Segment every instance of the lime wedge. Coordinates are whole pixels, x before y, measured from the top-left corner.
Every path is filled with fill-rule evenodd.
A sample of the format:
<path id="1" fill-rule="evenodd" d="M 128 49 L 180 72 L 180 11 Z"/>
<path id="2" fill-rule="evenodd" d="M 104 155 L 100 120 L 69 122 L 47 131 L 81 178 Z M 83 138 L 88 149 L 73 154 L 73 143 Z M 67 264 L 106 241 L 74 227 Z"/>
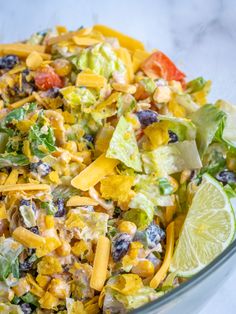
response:
<path id="1" fill-rule="evenodd" d="M 170 270 L 177 273 L 179 276 L 186 277 L 192 276 L 206 266 L 228 246 L 234 237 L 235 227 L 235 220 L 234 213 L 229 200 L 222 186 L 214 179 L 208 175 L 204 175 L 203 180 L 193 199 L 192 203 L 187 215 L 178 241 L 174 253 L 171 263 Z"/>

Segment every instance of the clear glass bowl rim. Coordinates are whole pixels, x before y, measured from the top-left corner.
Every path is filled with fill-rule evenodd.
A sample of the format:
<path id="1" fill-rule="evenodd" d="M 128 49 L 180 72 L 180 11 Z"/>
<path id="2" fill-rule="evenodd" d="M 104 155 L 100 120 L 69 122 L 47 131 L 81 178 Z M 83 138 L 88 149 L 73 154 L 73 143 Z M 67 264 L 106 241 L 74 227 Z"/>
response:
<path id="1" fill-rule="evenodd" d="M 181 284 L 177 287 L 166 294 L 155 300 L 146 304 L 143 306 L 129 313 L 136 314 L 140 314 L 149 313 L 149 311 L 160 310 L 168 303 L 173 301 L 176 298 L 185 294 L 185 292 L 191 289 L 195 285 L 205 279 L 216 271 L 216 270 L 224 265 L 226 261 L 230 259 L 236 252 L 236 238 L 227 248 L 208 265 L 184 283 Z"/>

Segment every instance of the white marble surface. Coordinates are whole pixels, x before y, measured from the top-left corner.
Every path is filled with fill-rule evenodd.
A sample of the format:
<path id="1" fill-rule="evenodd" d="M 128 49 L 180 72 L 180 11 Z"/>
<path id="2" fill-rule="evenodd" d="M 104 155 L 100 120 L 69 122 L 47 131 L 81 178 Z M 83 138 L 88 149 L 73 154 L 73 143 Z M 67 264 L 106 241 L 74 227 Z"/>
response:
<path id="1" fill-rule="evenodd" d="M 92 0 L 10 0 L 6 1 L 0 0 L 0 42 L 8 42 L 25 38 L 35 31 L 42 30 L 57 24 L 66 25 L 72 29 L 84 25 L 88 26 L 97 23 L 106 24 L 142 40 L 149 49 L 156 47 L 163 51 L 168 55 L 188 74 L 189 78 L 201 75 L 208 79 L 214 80 L 210 100 L 213 101 L 220 98 L 236 103 L 236 0 L 117 0 L 98 1 Z M 236 278 L 236 272 L 222 285 L 221 289 L 208 303 L 199 314 L 207 314 L 212 313 L 217 314 L 236 314 L 235 282 Z"/>

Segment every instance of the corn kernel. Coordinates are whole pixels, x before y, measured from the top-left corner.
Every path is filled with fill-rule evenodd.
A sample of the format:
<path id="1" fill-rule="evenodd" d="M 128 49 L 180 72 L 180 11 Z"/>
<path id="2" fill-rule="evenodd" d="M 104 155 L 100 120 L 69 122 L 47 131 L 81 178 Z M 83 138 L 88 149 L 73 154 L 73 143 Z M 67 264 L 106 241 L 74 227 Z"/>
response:
<path id="1" fill-rule="evenodd" d="M 77 146 L 76 142 L 72 141 L 70 141 L 66 143 L 63 145 L 63 148 L 67 150 L 72 153 L 76 153 L 77 151 Z"/>
<path id="2" fill-rule="evenodd" d="M 43 62 L 43 58 L 42 57 L 37 51 L 34 51 L 30 53 L 26 60 L 26 63 L 27 67 L 33 70 L 34 70 L 41 66 L 42 62 Z"/>
<path id="3" fill-rule="evenodd" d="M 16 286 L 12 287 L 12 289 L 17 297 L 19 297 L 30 291 L 30 286 L 25 277 L 24 278 L 20 278 Z"/>
<path id="4" fill-rule="evenodd" d="M 7 217 L 6 205 L 2 202 L 0 202 L 0 221 L 2 219 L 6 219 Z"/>
<path id="5" fill-rule="evenodd" d="M 62 245 L 58 248 L 57 247 L 56 251 L 59 256 L 67 256 L 69 255 L 71 251 L 71 247 L 69 243 L 63 240 L 61 240 Z"/>
<path id="6" fill-rule="evenodd" d="M 45 289 L 49 283 L 51 279 L 50 277 L 45 275 L 41 275 L 39 274 L 36 278 L 37 283 L 38 283 L 41 288 Z"/>
<path id="7" fill-rule="evenodd" d="M 39 274 L 46 275 L 52 275 L 56 273 L 61 273 L 63 269 L 62 268 L 60 261 L 55 257 L 51 256 L 44 256 L 41 261 L 37 264 L 37 269 Z"/>
<path id="8" fill-rule="evenodd" d="M 173 92 L 177 93 L 181 93 L 183 91 L 181 83 L 178 81 L 173 80 L 169 82 L 169 84 Z"/>
<path id="9" fill-rule="evenodd" d="M 58 304 L 59 302 L 58 298 L 51 294 L 50 292 L 46 292 L 43 297 L 39 300 L 39 302 L 42 308 L 47 309 L 51 309 L 55 308 Z"/>
<path id="10" fill-rule="evenodd" d="M 60 299 L 64 299 L 69 296 L 70 291 L 70 287 L 64 280 L 57 278 L 54 279 L 53 278 L 48 288 L 48 290 L 51 294 Z"/>
<path id="11" fill-rule="evenodd" d="M 128 221 L 123 221 L 119 224 L 118 228 L 120 232 L 126 233 L 132 235 L 134 235 L 137 229 L 136 225 L 135 224 L 135 223 Z"/>
<path id="12" fill-rule="evenodd" d="M 68 60 L 64 59 L 57 59 L 53 61 L 52 65 L 55 70 L 55 71 L 58 75 L 63 77 L 68 75 L 71 71 L 72 67 L 70 62 Z"/>
<path id="13" fill-rule="evenodd" d="M 41 297 L 44 295 L 44 291 L 36 282 L 33 277 L 33 276 L 28 273 L 26 277 L 27 282 L 30 284 L 30 292 L 31 292 L 36 295 L 36 296 Z"/>
<path id="14" fill-rule="evenodd" d="M 60 182 L 59 176 L 57 172 L 58 171 L 51 171 L 48 176 L 50 180 L 54 183 L 59 184 Z"/>
<path id="15" fill-rule="evenodd" d="M 148 260 L 140 260 L 137 265 L 132 268 L 132 273 L 136 274 L 143 278 L 149 277 L 153 275 L 154 273 L 154 266 L 152 262 Z"/>
<path id="16" fill-rule="evenodd" d="M 230 157 L 226 159 L 227 167 L 230 171 L 236 171 L 236 157 Z"/>
<path id="17" fill-rule="evenodd" d="M 76 242 L 71 249 L 73 254 L 79 257 L 84 257 L 84 253 L 85 255 L 90 249 L 88 245 L 88 243 L 83 240 Z"/>
<path id="18" fill-rule="evenodd" d="M 8 174 L 2 172 L 1 174 L 0 172 L 0 185 L 3 185 L 5 182 L 8 176 Z"/>
<path id="19" fill-rule="evenodd" d="M 171 97 L 171 91 L 169 87 L 167 86 L 158 86 L 155 91 L 153 95 L 153 98 L 155 102 L 160 103 L 168 103 L 170 101 Z"/>

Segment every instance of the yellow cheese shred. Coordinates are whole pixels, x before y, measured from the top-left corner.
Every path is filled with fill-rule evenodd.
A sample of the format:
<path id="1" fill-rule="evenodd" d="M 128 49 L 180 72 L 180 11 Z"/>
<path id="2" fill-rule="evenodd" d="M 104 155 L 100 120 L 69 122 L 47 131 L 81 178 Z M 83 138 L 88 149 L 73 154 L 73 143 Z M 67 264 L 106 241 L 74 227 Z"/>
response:
<path id="1" fill-rule="evenodd" d="M 136 73 L 141 65 L 150 55 L 150 53 L 144 50 L 142 50 L 136 49 L 134 52 L 132 60 L 133 62 L 133 67 L 134 73 Z"/>
<path id="2" fill-rule="evenodd" d="M 118 160 L 109 158 L 106 157 L 105 154 L 102 154 L 79 174 L 74 178 L 72 179 L 71 184 L 74 187 L 83 191 L 87 191 L 91 187 L 95 186 L 100 180 L 113 171 L 113 170 L 119 162 Z"/>
<path id="3" fill-rule="evenodd" d="M 16 102 L 9 105 L 8 108 L 12 110 L 20 107 L 27 103 L 31 102 L 35 100 L 35 96 L 33 95 L 31 95 L 27 97 Z"/>
<path id="4" fill-rule="evenodd" d="M 134 74 L 133 65 L 130 53 L 128 50 L 128 49 L 122 47 L 116 50 L 116 52 L 117 56 L 122 60 L 125 65 L 127 73 L 126 74 L 126 78 L 128 83 L 132 82 L 134 78 Z"/>
<path id="5" fill-rule="evenodd" d="M 110 253 L 110 241 L 107 237 L 103 236 L 98 237 L 97 245 L 95 255 L 90 283 L 90 287 L 98 291 L 101 291 L 104 285 L 107 275 L 107 270 Z"/>
<path id="6" fill-rule="evenodd" d="M 23 191 L 40 190 L 46 190 L 50 189 L 50 186 L 46 184 L 35 184 L 28 183 L 24 184 L 14 184 L 4 185 L 0 185 L 0 192 L 4 192 L 19 191 Z"/>
<path id="7" fill-rule="evenodd" d="M 14 239 L 23 245 L 29 248 L 40 248 L 44 246 L 46 242 L 44 238 L 36 234 L 21 226 L 19 227 L 18 227 L 13 231 L 12 235 Z"/>
<path id="8" fill-rule="evenodd" d="M 97 44 L 101 42 L 101 40 L 95 39 L 90 37 L 74 36 L 73 39 L 74 43 L 79 46 L 86 47 L 87 47 Z"/>
<path id="9" fill-rule="evenodd" d="M 98 202 L 93 199 L 89 197 L 85 197 L 74 195 L 76 196 L 73 196 L 67 201 L 66 206 L 70 207 L 75 206 L 94 206 L 98 205 Z"/>
<path id="10" fill-rule="evenodd" d="M 132 51 L 136 49 L 144 50 L 145 49 L 143 43 L 133 38 L 115 30 L 106 26 L 97 24 L 92 28 L 102 33 L 104 36 L 117 38 L 118 39 L 121 46 L 126 48 Z"/>
<path id="11" fill-rule="evenodd" d="M 20 57 L 25 58 L 31 53 L 34 51 L 38 52 L 43 59 L 45 60 L 49 60 L 51 59 L 51 55 L 44 52 L 45 50 L 45 46 L 37 45 L 32 45 L 19 43 L 17 44 L 0 44 L 0 55 L 14 54 Z"/>
<path id="12" fill-rule="evenodd" d="M 164 260 L 160 268 L 152 279 L 150 283 L 150 287 L 154 289 L 156 289 L 164 278 L 165 278 L 166 275 L 171 262 L 172 254 L 173 256 L 174 242 L 174 222 L 172 222 L 167 226 L 166 233 L 166 250 Z"/>
<path id="13" fill-rule="evenodd" d="M 76 82 L 76 86 L 81 86 L 95 88 L 103 88 L 106 83 L 106 79 L 103 76 L 91 73 L 86 73 L 83 71 L 84 72 L 80 72 L 77 76 Z"/>

